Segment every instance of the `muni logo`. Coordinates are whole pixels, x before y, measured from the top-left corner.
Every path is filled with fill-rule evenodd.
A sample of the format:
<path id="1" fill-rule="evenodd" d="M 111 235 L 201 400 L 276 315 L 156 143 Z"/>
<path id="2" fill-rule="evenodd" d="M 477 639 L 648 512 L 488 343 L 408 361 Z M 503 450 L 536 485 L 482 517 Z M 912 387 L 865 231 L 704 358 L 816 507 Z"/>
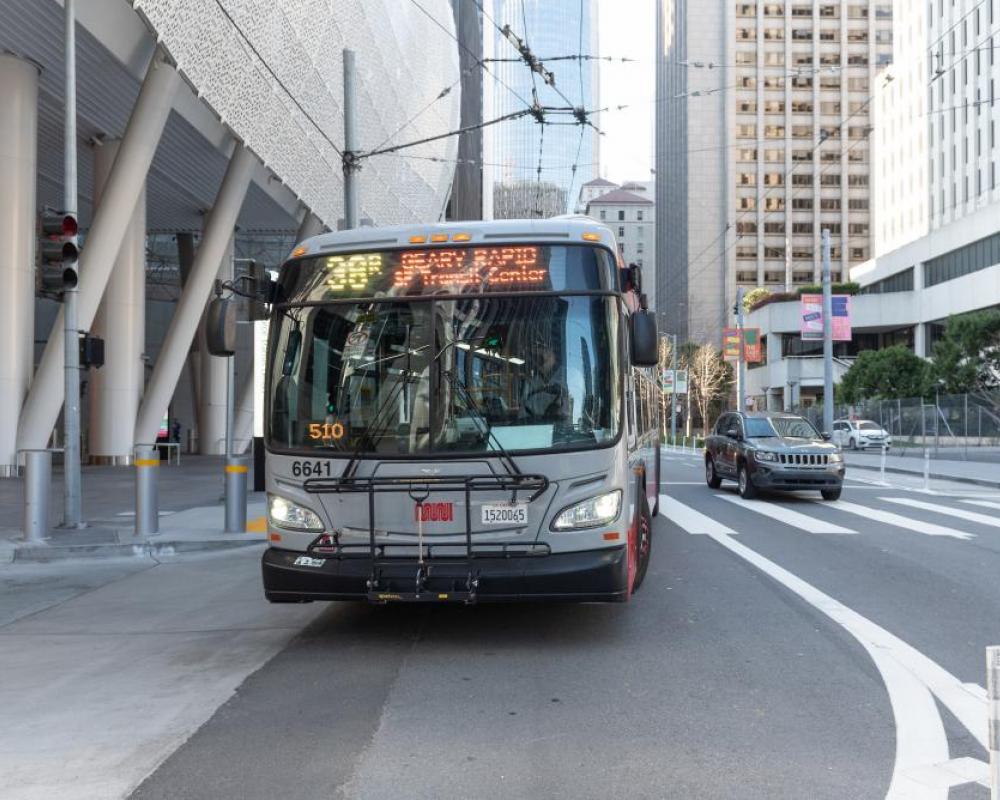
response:
<path id="1" fill-rule="evenodd" d="M 453 521 L 453 502 L 432 502 L 430 503 L 415 503 L 415 521 L 422 522 L 449 522 Z"/>

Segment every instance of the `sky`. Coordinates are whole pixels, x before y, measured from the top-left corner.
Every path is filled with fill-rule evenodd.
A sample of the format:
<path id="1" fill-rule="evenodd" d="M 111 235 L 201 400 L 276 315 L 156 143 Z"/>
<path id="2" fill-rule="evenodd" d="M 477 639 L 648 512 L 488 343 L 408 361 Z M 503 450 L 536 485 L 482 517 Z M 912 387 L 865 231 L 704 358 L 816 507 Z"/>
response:
<path id="1" fill-rule="evenodd" d="M 628 63 L 600 62 L 600 107 L 612 106 L 612 110 L 600 115 L 597 124 L 605 134 L 601 139 L 600 148 L 601 176 L 616 182 L 631 180 L 649 180 L 653 157 L 653 132 L 655 85 L 655 0 L 598 0 L 599 14 L 599 46 L 602 56 L 625 57 L 638 59 Z M 620 111 L 613 110 L 616 105 L 630 105 L 627 109 Z"/>

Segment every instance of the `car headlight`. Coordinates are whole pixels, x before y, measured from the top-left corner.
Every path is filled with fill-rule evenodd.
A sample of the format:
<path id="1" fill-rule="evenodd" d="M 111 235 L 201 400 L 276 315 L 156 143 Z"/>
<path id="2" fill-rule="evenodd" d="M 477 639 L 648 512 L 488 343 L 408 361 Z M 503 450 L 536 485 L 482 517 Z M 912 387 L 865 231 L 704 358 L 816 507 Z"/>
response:
<path id="1" fill-rule="evenodd" d="M 778 462 L 778 457 L 777 453 L 772 452 L 768 451 L 755 451 L 755 458 L 759 461 L 774 462 Z"/>
<path id="2" fill-rule="evenodd" d="M 591 528 L 605 525 L 615 521 L 620 513 L 622 490 L 615 490 L 573 505 L 561 511 L 552 522 L 551 529 L 555 531 L 560 531 Z"/>
<path id="3" fill-rule="evenodd" d="M 837 453 L 833 453 L 829 455 L 829 463 L 838 463 L 843 462 L 843 454 L 838 452 Z"/>
<path id="4" fill-rule="evenodd" d="M 318 515 L 309 509 L 301 506 L 283 497 L 275 495 L 268 495 L 268 511 L 271 524 L 276 527 L 290 530 L 313 531 L 321 531 L 325 528 Z"/>

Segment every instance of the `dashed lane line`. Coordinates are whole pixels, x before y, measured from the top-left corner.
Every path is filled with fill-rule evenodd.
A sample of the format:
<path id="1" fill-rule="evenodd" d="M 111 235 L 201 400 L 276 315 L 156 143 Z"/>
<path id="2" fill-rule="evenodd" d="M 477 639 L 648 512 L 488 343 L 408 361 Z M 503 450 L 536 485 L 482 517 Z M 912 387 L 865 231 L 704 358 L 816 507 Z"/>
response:
<path id="1" fill-rule="evenodd" d="M 823 502 L 823 507 L 858 515 L 868 519 L 931 536 L 940 536 L 968 540 L 975 538 L 974 534 L 937 524 L 904 516 L 868 506 L 838 500 L 831 502 Z"/>
<path id="2" fill-rule="evenodd" d="M 694 509 L 666 495 L 660 494 L 660 513 L 690 534 L 708 534 L 731 535 L 737 533 L 721 523 Z"/>
<path id="3" fill-rule="evenodd" d="M 719 498 L 727 501 L 743 509 L 758 513 L 811 534 L 856 534 L 856 531 L 798 512 L 781 505 L 767 502 L 746 500 L 736 495 L 719 494 Z"/>
<path id="4" fill-rule="evenodd" d="M 1000 502 L 985 500 L 976 500 L 968 499 L 963 502 L 981 507 L 1000 510 Z"/>
<path id="5" fill-rule="evenodd" d="M 949 515 L 964 520 L 987 526 L 1000 528 L 1000 516 L 984 514 L 960 508 L 955 508 L 927 502 L 908 497 L 880 497 L 879 499 L 884 501 L 920 509 L 944 515 Z"/>

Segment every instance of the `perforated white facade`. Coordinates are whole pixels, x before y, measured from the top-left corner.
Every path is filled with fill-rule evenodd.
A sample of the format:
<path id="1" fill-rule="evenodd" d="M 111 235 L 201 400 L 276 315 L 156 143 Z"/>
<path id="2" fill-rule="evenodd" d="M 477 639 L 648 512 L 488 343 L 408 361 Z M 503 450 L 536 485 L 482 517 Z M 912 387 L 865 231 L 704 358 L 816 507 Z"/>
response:
<path id="1" fill-rule="evenodd" d="M 413 4 L 383 0 L 132 0 L 187 80 L 236 135 L 332 229 L 343 216 L 342 167 L 336 148 L 343 149 L 343 96 L 342 51 L 346 46 L 358 52 L 358 134 L 363 151 L 438 135 L 458 127 L 460 95 L 457 89 L 435 101 L 436 97 L 460 78 L 453 14 L 448 0 L 424 0 L 422 4 L 433 20 Z M 442 215 L 453 173 L 458 138 L 452 137 L 392 155 L 364 159 L 360 180 L 361 215 L 381 224 L 434 220 Z"/>

